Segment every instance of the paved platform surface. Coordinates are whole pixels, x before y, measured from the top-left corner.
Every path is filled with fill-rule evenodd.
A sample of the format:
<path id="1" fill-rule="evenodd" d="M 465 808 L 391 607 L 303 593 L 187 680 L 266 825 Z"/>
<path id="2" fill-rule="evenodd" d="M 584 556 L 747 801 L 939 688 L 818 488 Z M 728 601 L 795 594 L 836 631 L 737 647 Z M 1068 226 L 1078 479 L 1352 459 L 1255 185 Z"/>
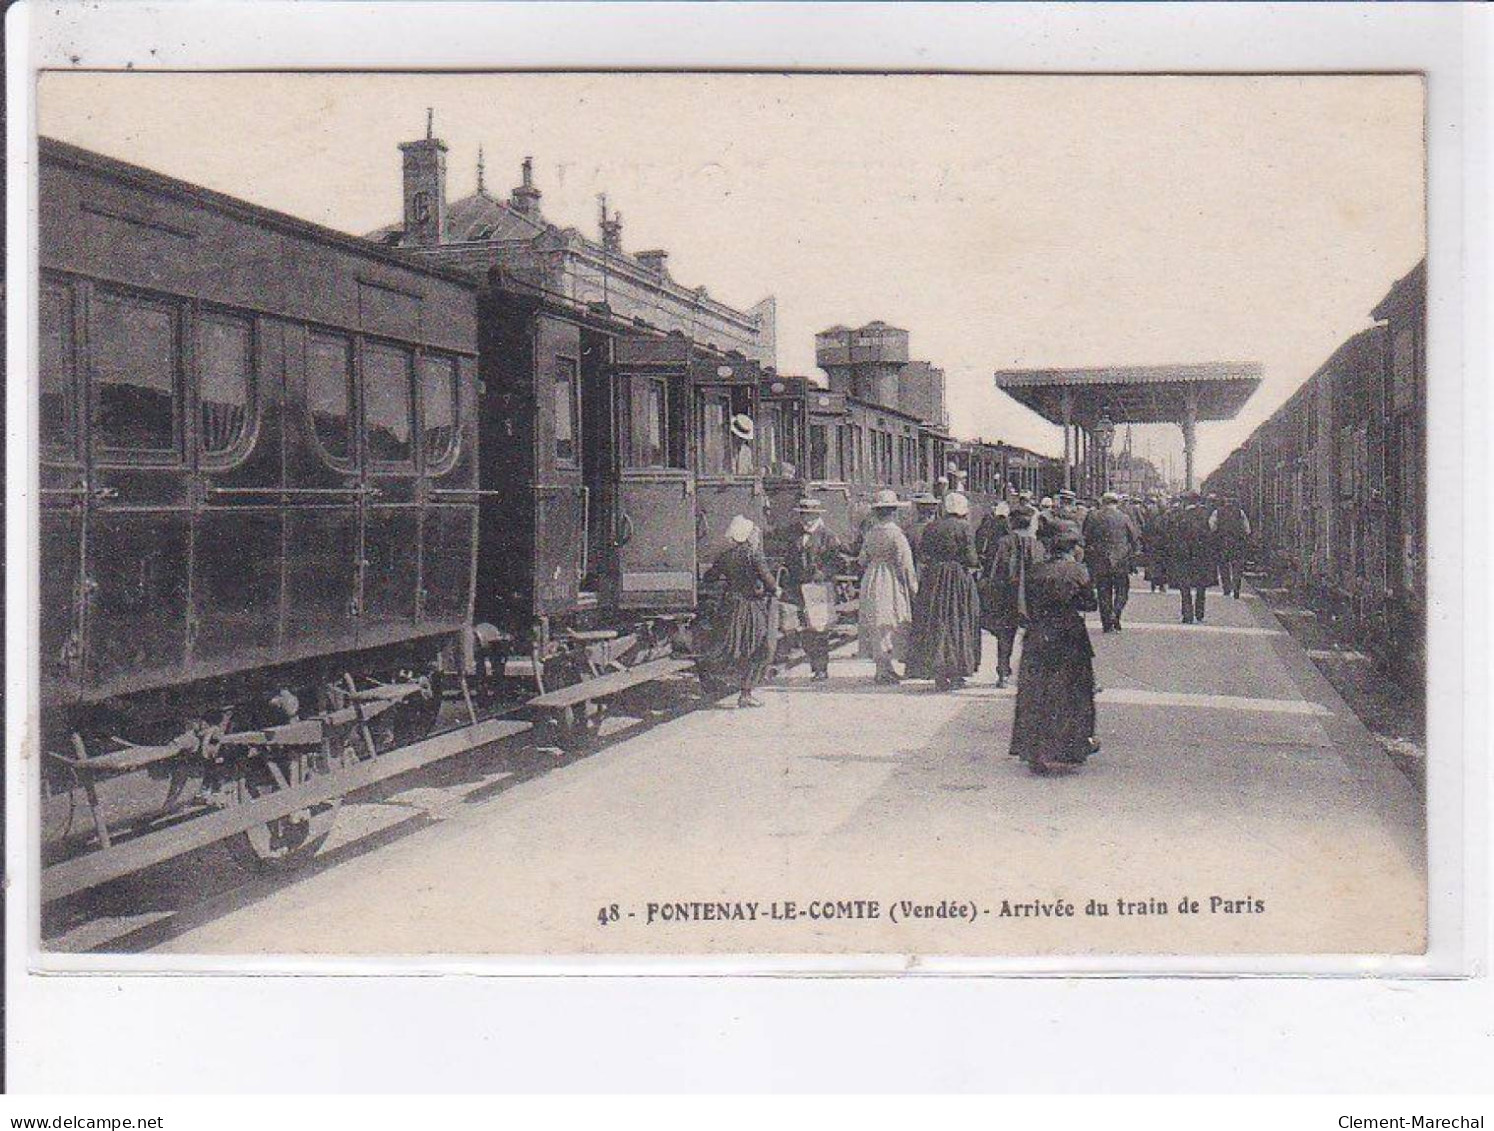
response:
<path id="1" fill-rule="evenodd" d="M 841 650 L 827 684 L 811 684 L 802 668 L 761 692 L 762 710 L 710 706 L 620 739 L 595 755 L 509 787 L 434 786 L 403 800 L 428 814 L 424 826 L 175 936 L 163 948 L 182 953 L 515 954 L 884 952 L 897 954 L 1246 953 L 1407 953 L 1423 949 L 1426 889 L 1422 800 L 1257 597 L 1234 600 L 1211 593 L 1204 626 L 1181 626 L 1176 596 L 1134 592 L 1122 635 L 1091 634 L 1098 652 L 1100 754 L 1072 777 L 1037 779 L 1008 754 L 1013 692 L 994 688 L 994 641 L 987 637 L 985 670 L 961 693 L 936 694 L 928 684 L 876 687 L 868 664 Z"/>

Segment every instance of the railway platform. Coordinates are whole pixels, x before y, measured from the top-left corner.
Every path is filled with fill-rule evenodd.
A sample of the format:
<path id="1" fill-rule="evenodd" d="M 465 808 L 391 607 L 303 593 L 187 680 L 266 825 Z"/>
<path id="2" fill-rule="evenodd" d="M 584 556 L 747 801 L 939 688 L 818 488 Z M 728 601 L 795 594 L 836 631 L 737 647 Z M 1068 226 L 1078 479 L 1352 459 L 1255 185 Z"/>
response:
<path id="1" fill-rule="evenodd" d="M 940 695 L 922 683 L 879 688 L 851 643 L 833 656 L 830 682 L 812 685 L 802 666 L 761 691 L 764 710 L 729 710 L 730 699 L 657 720 L 610 718 L 611 741 L 593 755 L 535 772 L 439 773 L 375 804 L 347 804 L 328 867 L 227 898 L 155 943 L 174 953 L 362 953 L 406 955 L 886 952 L 903 954 L 1264 953 L 1415 952 L 1423 947 L 1425 873 L 1422 798 L 1256 593 L 1235 601 L 1212 592 L 1203 626 L 1178 624 L 1177 595 L 1133 591 L 1123 634 L 1102 636 L 1094 623 L 1102 752 L 1072 777 L 1036 779 L 1007 754 L 1014 692 L 994 687 L 994 643 L 988 637 L 984 670 L 964 691 Z M 877 906 L 874 916 L 834 916 L 856 904 Z M 376 848 L 348 853 L 347 842 L 373 835 Z M 400 832 L 378 839 L 381 821 Z"/>

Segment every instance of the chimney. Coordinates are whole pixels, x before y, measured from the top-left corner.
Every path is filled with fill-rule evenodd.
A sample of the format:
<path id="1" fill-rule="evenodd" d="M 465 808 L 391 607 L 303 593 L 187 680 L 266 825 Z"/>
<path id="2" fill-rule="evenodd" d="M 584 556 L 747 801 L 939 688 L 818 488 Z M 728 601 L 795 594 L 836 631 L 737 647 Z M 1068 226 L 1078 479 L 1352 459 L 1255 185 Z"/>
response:
<path id="1" fill-rule="evenodd" d="M 521 184 L 512 190 L 510 204 L 513 209 L 523 215 L 537 218 L 539 213 L 539 204 L 542 194 L 533 184 L 533 172 L 532 157 L 526 156 L 521 165 Z"/>
<path id="2" fill-rule="evenodd" d="M 645 270 L 663 280 L 668 277 L 666 263 L 668 252 L 661 249 L 652 249 L 638 252 L 634 257 Z"/>
<path id="3" fill-rule="evenodd" d="M 407 242 L 422 247 L 435 246 L 442 242 L 446 216 L 446 145 L 433 136 L 433 112 L 428 109 L 426 137 L 421 140 L 403 143 L 399 147 L 403 155 L 404 225 Z"/>
<path id="4" fill-rule="evenodd" d="M 621 240 L 622 218 L 620 213 L 614 213 L 609 216 L 606 198 L 604 194 L 599 197 L 600 211 L 600 231 L 602 245 L 605 251 L 616 254 L 621 254 L 622 250 Z"/>

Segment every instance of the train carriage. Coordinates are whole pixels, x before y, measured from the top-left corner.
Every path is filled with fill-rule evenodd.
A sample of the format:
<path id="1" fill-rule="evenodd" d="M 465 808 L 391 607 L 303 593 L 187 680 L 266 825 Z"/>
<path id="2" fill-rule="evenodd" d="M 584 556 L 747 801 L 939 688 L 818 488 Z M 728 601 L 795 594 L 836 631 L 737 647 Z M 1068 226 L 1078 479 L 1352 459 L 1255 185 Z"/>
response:
<path id="1" fill-rule="evenodd" d="M 760 411 L 765 440 L 763 451 L 769 529 L 776 542 L 798 530 L 794 506 L 801 497 L 812 495 L 824 504 L 826 526 L 841 539 L 853 538 L 850 486 L 844 475 L 847 421 L 846 396 L 821 388 L 805 377 L 769 374 L 761 382 Z"/>
<path id="2" fill-rule="evenodd" d="M 156 816 L 224 808 L 334 770 L 348 748 L 291 741 L 283 727 L 357 703 L 370 756 L 396 738 L 390 722 L 408 708 L 429 723 L 437 656 L 469 625 L 476 572 L 476 328 L 471 287 L 441 270 L 412 266 L 357 240 L 44 138 L 40 144 L 39 433 L 42 634 L 39 666 L 44 729 L 43 838 L 49 860 L 91 836 L 105 847 Z M 317 824 L 302 816 L 250 831 L 251 847 L 271 858 L 314 840 Z"/>
<path id="3" fill-rule="evenodd" d="M 763 523 L 768 504 L 759 462 L 758 362 L 619 319 L 604 307 L 579 305 L 494 271 L 481 297 L 483 502 L 476 619 L 481 633 L 490 626 L 498 639 L 487 665 L 502 671 L 510 655 L 527 656 L 538 689 L 577 678 L 583 668 L 667 652 L 676 629 L 697 607 L 699 577 L 724 547 L 724 529 L 736 513 Z"/>
<path id="4" fill-rule="evenodd" d="M 1256 564 L 1282 578 L 1362 646 L 1415 680 L 1424 663 L 1424 453 L 1422 436 L 1425 395 L 1425 264 L 1420 265 L 1394 285 L 1372 314 L 1379 324 L 1351 337 L 1205 481 L 1205 489 L 1237 498 L 1252 520 Z"/>

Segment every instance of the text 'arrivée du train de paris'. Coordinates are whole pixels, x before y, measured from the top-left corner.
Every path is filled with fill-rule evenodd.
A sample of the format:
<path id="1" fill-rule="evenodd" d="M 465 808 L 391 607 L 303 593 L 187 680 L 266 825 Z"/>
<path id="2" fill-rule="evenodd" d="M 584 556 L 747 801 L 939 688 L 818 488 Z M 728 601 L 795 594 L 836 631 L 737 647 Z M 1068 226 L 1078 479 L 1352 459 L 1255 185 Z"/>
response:
<path id="1" fill-rule="evenodd" d="M 1265 900 L 1246 894 L 1229 896 L 1183 897 L 1171 902 L 1153 897 L 1073 900 L 1050 899 L 982 901 L 947 898 L 935 901 L 900 899 L 719 900 L 672 900 L 605 904 L 597 911 L 598 924 L 604 926 L 631 920 L 646 925 L 728 922 L 763 923 L 846 921 L 889 921 L 895 924 L 928 922 L 973 923 L 986 919 L 1013 920 L 1229 915 L 1260 915 L 1266 912 Z"/>

